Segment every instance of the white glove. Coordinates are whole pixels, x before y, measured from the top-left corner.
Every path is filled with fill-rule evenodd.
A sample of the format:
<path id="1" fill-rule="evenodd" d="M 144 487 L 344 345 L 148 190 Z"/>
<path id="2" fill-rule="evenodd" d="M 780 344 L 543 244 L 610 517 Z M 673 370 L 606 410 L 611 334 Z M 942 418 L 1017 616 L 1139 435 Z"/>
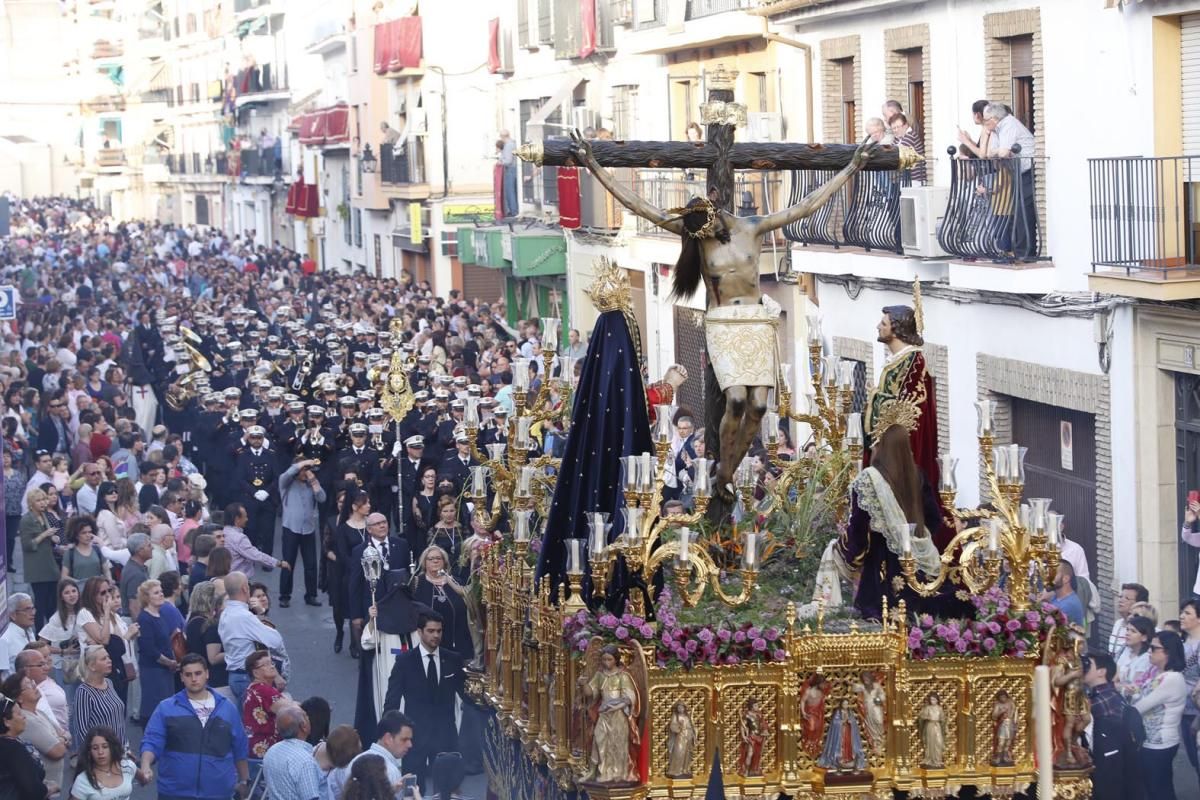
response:
<path id="1" fill-rule="evenodd" d="M 402 443 L 398 440 L 394 445 L 392 449 L 392 458 L 398 458 L 402 451 L 403 447 Z"/>
<path id="2" fill-rule="evenodd" d="M 269 495 L 267 491 L 259 489 L 261 490 L 256 491 L 254 495 L 255 499 L 260 502 L 264 502 L 268 499 Z"/>

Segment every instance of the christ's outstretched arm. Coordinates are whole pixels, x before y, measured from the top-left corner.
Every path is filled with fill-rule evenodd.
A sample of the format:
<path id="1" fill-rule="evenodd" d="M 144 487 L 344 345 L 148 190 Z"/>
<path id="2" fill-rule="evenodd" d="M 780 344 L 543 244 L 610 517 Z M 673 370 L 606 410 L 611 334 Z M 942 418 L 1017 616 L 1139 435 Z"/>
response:
<path id="1" fill-rule="evenodd" d="M 587 168 L 614 197 L 633 213 L 668 231 L 678 235 L 683 231 L 682 219 L 670 216 L 618 182 L 613 175 L 596 160 L 587 141 L 574 134 L 575 150 L 575 157 L 581 165 Z"/>
<path id="2" fill-rule="evenodd" d="M 833 194 L 841 188 L 849 178 L 864 167 L 871 154 L 878 145 L 868 138 L 857 149 L 848 165 L 831 179 L 807 195 L 800 203 L 759 219 L 756 228 L 757 234 L 762 235 L 808 217 L 827 202 Z"/>

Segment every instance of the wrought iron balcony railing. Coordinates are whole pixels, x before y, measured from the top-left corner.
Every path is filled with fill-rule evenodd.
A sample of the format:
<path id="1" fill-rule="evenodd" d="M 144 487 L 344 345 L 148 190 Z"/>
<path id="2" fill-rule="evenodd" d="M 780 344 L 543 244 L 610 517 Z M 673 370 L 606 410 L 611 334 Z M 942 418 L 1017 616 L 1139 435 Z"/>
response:
<path id="1" fill-rule="evenodd" d="M 418 140 L 410 139 L 406 147 L 396 150 L 393 145 L 385 143 L 379 144 L 379 173 L 384 184 L 419 184 L 425 181 L 423 144 Z"/>
<path id="2" fill-rule="evenodd" d="M 946 211 L 937 237 L 942 248 L 948 253 L 963 259 L 1003 262 L 1035 261 L 1043 258 L 1036 190 L 1045 166 L 1045 159 L 1018 156 L 982 159 L 951 158 L 951 184 Z"/>
<path id="3" fill-rule="evenodd" d="M 900 229 L 900 191 L 911 184 L 910 172 L 891 172 L 880 171 L 859 173 L 812 215 L 784 228 L 784 235 L 789 240 L 808 245 L 823 245 L 837 248 L 848 246 L 871 250 L 902 252 Z M 791 189 L 787 204 L 796 205 L 835 175 L 835 170 L 793 170 L 791 178 Z"/>
<path id="4" fill-rule="evenodd" d="M 693 198 L 706 196 L 706 178 L 703 170 L 692 172 L 679 169 L 636 169 L 633 176 L 635 191 L 653 205 L 665 209 L 685 206 Z M 778 173 L 750 171 L 741 171 L 736 174 L 734 195 L 735 213 L 739 216 L 749 216 L 768 213 L 778 209 L 781 195 L 782 180 Z M 639 234 L 670 236 L 668 232 L 643 219 L 638 218 L 637 227 Z"/>
<path id="5" fill-rule="evenodd" d="M 1133 157 L 1089 159 L 1090 202 L 1092 226 L 1092 270 L 1099 268 L 1123 270 L 1127 276 L 1136 274 L 1157 279 L 1167 279 L 1184 271 L 1200 269 L 1200 241 L 1192 232 L 1200 212 L 1197 195 L 1192 189 L 1193 181 L 1200 181 L 1200 157 Z"/>

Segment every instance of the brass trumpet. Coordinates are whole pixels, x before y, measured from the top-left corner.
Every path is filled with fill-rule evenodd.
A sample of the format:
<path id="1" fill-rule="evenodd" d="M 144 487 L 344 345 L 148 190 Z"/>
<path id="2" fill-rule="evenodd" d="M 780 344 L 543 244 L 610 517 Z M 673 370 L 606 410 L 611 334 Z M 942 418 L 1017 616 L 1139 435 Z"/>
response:
<path id="1" fill-rule="evenodd" d="M 181 336 L 188 342 L 194 345 L 198 345 L 202 343 L 202 337 L 186 326 L 181 325 L 179 329 Z"/>

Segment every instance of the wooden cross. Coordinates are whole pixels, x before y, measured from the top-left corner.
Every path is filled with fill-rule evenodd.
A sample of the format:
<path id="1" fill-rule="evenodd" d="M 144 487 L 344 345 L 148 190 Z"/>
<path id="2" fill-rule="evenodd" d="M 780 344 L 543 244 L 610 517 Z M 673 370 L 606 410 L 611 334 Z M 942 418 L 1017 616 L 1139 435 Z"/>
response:
<path id="1" fill-rule="evenodd" d="M 710 79 L 708 102 L 701 107 L 702 120 L 707 124 L 706 142 L 595 140 L 589 142 L 593 154 L 599 164 L 606 167 L 706 169 L 709 198 L 719 207 L 733 213 L 734 169 L 772 170 L 814 169 L 835 172 L 849 164 L 857 146 L 852 144 L 734 143 L 735 128 L 746 121 L 746 108 L 733 102 L 732 77 L 720 68 Z M 542 166 L 579 166 L 574 157 L 574 144 L 569 138 L 557 137 L 538 143 L 528 143 L 517 149 L 516 154 L 523 160 Z M 880 146 L 873 152 L 864 169 L 876 171 L 908 169 L 918 158 L 911 149 L 895 146 Z"/>

